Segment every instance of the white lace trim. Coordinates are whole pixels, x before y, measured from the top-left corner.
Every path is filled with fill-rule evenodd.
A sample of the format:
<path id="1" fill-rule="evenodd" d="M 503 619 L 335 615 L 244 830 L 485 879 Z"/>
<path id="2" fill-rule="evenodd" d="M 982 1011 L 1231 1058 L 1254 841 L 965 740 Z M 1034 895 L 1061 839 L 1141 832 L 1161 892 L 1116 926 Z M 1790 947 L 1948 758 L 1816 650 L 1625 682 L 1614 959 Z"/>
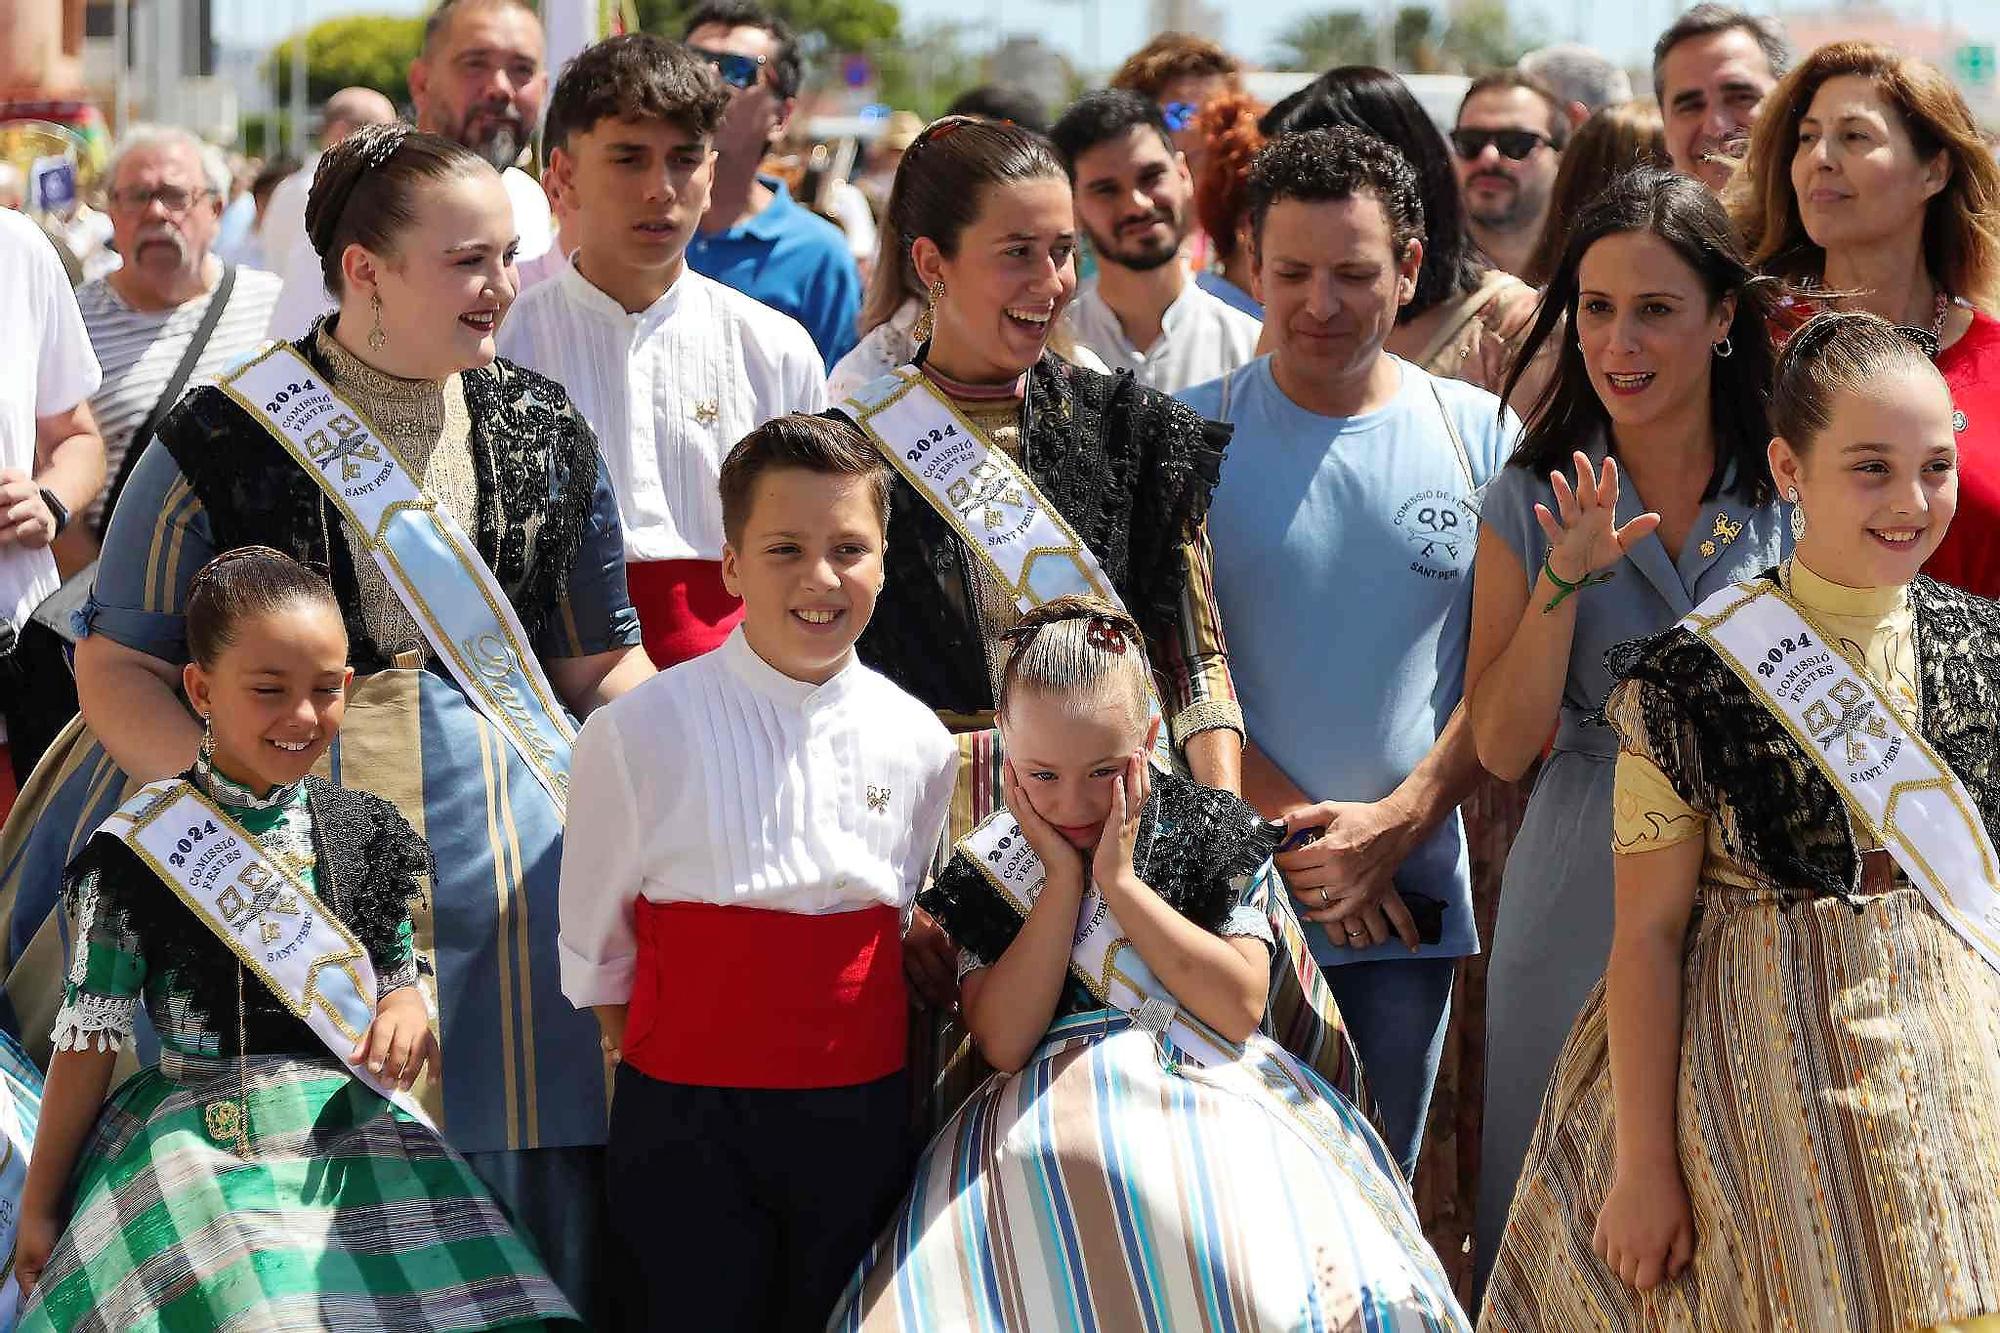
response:
<path id="1" fill-rule="evenodd" d="M 64 1003 L 56 1018 L 52 1037 L 54 1049 L 61 1051 L 77 1050 L 120 1051 L 132 1037 L 137 997 L 109 997 L 86 993 Z"/>

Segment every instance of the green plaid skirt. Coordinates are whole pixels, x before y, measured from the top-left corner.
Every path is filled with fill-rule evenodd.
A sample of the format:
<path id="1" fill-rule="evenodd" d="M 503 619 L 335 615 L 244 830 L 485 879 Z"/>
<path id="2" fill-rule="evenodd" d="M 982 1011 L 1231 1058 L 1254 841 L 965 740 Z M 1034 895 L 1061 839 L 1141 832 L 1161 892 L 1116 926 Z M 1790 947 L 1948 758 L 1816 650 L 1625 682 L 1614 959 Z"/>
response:
<path id="1" fill-rule="evenodd" d="M 77 1171 L 72 1217 L 22 1315 L 21 1330 L 473 1330 L 573 1323 L 573 1311 L 485 1188 L 436 1133 L 399 1112 L 329 1059 L 250 1057 L 239 1135 L 218 1140 L 210 1126 L 228 1130 L 239 1087 L 238 1063 L 168 1054 L 112 1093 Z"/>

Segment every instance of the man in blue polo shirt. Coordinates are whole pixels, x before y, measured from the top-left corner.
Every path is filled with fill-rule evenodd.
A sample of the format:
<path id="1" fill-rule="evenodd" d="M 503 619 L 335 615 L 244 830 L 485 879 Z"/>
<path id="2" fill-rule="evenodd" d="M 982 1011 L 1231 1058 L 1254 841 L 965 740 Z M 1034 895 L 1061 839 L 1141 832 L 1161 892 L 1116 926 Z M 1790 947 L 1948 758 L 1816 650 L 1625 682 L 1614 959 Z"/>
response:
<path id="1" fill-rule="evenodd" d="M 797 43 L 787 24 L 748 0 L 712 0 L 694 11 L 684 30 L 686 45 L 712 63 L 733 97 L 714 141 L 717 159 L 710 205 L 685 255 L 690 267 L 796 319 L 806 328 L 829 369 L 854 345 L 861 292 L 859 273 L 841 230 L 796 202 L 783 182 L 757 173 L 766 151 L 786 133 L 803 74 Z"/>
<path id="2" fill-rule="evenodd" d="M 1466 845 L 1456 811 L 1478 777 L 1477 758 L 1461 708 L 1478 488 L 1502 467 L 1518 425 L 1491 394 L 1459 381 L 1438 379 L 1382 350 L 1422 263 L 1423 216 L 1414 169 L 1382 141 L 1343 128 L 1283 136 L 1257 155 L 1248 183 L 1254 274 L 1272 353 L 1180 396 L 1205 417 L 1234 423 L 1234 435 L 1208 517 L 1217 594 L 1250 743 L 1244 754 L 1244 795 L 1295 833 L 1323 828 L 1320 841 L 1277 857 L 1380 1105 L 1390 1149 L 1413 1170 L 1443 1042 L 1456 959 L 1477 952 Z"/>

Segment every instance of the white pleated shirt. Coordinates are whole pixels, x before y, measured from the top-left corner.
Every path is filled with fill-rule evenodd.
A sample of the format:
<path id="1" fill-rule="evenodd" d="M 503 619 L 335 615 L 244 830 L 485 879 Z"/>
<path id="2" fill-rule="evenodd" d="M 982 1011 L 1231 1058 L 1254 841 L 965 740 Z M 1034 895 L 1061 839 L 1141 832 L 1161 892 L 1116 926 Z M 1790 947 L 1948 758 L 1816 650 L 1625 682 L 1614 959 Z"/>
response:
<path id="1" fill-rule="evenodd" d="M 943 829 L 957 771 L 958 747 L 929 708 L 856 659 L 818 687 L 781 674 L 751 649 L 740 625 L 719 648 L 661 673 L 590 715 L 575 745 L 560 877 L 559 953 L 563 993 L 577 1006 L 628 1003 L 637 960 L 634 901 L 701 903 L 820 915 L 886 905 L 906 910 L 924 881 Z"/>
<path id="2" fill-rule="evenodd" d="M 768 420 L 792 412 L 820 412 L 827 406 L 823 361 L 805 329 L 793 319 L 688 268 L 653 306 L 633 314 L 587 280 L 573 264 L 521 295 L 497 335 L 499 355 L 560 381 L 597 436 L 618 501 L 628 562 L 721 558 L 723 535 L 718 483 L 720 463 L 737 441 Z"/>

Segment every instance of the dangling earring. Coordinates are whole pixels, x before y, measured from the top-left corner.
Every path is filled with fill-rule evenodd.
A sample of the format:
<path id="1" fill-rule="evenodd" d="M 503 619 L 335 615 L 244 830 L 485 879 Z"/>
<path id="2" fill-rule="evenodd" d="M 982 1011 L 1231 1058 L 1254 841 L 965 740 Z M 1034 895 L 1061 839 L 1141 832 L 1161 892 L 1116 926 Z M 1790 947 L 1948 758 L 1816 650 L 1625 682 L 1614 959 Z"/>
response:
<path id="1" fill-rule="evenodd" d="M 212 766 L 215 749 L 215 742 L 212 727 L 212 718 L 205 714 L 202 719 L 203 723 L 203 732 L 198 751 L 198 760 L 204 766 Z"/>
<path id="2" fill-rule="evenodd" d="M 367 336 L 367 343 L 371 350 L 378 352 L 382 350 L 386 344 L 387 338 L 382 326 L 382 302 L 378 291 L 372 291 L 370 297 L 373 316 L 373 324 Z"/>
<path id="3" fill-rule="evenodd" d="M 913 327 L 912 334 L 914 341 L 920 344 L 929 340 L 934 332 L 936 308 L 945 291 L 945 283 L 940 279 L 933 282 L 928 289 L 928 305 Z"/>
<path id="4" fill-rule="evenodd" d="M 1805 512 L 1800 502 L 1800 495 L 1796 486 L 1786 488 L 1785 499 L 1792 507 L 1790 519 L 1790 529 L 1795 543 L 1805 535 L 1806 527 L 1806 519 Z"/>
<path id="5" fill-rule="evenodd" d="M 1727 335 L 1713 346 L 1714 355 L 1719 359 L 1727 359 L 1733 355 L 1733 344 L 1730 338 Z"/>

